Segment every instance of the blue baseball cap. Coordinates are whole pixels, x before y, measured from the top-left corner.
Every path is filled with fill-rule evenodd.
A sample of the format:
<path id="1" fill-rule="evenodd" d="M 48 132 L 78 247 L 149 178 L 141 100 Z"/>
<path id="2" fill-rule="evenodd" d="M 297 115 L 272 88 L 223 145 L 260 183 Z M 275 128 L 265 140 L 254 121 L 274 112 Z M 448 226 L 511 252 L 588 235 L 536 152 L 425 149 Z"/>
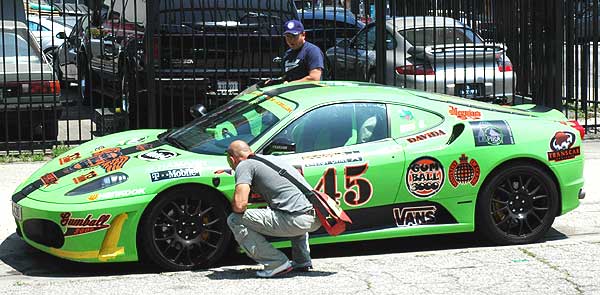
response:
<path id="1" fill-rule="evenodd" d="M 302 23 L 300 21 L 296 20 L 290 20 L 285 23 L 284 28 L 285 29 L 284 34 L 290 34 L 297 35 L 304 32 L 304 27 Z"/>

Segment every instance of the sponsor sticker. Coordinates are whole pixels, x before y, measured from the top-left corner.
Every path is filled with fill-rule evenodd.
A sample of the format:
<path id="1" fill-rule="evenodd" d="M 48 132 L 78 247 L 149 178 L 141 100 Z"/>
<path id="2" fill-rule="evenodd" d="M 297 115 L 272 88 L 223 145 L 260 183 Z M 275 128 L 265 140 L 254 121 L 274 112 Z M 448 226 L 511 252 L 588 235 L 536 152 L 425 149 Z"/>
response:
<path id="1" fill-rule="evenodd" d="M 148 138 L 147 136 L 145 137 L 133 138 L 129 140 L 121 142 L 119 145 L 133 145 L 141 143 L 143 143 Z"/>
<path id="2" fill-rule="evenodd" d="M 472 159 L 468 162 L 468 157 L 464 154 L 462 154 L 458 162 L 455 160 L 452 162 L 449 168 L 448 177 L 450 182 L 453 187 L 456 187 L 461 184 L 470 184 L 475 187 L 479 179 L 480 175 L 480 168 L 476 160 Z"/>
<path id="3" fill-rule="evenodd" d="M 550 149 L 552 150 L 547 153 L 548 159 L 550 161 L 554 161 L 556 162 L 575 158 L 575 157 L 580 155 L 580 146 L 574 147 L 573 146 L 576 140 L 576 136 L 574 133 L 567 131 L 560 131 L 555 133 L 553 137 L 550 141 Z"/>
<path id="4" fill-rule="evenodd" d="M 481 119 L 482 115 L 480 111 L 468 109 L 464 110 L 453 106 L 449 106 L 449 114 L 456 117 L 461 120 L 468 120 L 466 119 L 473 120 L 477 120 Z"/>
<path id="5" fill-rule="evenodd" d="M 473 135 L 475 140 L 475 146 L 488 146 L 509 145 L 514 144 L 514 140 L 513 135 L 511 129 L 509 125 L 506 121 L 502 120 L 494 120 L 490 121 L 486 121 L 470 122 L 473 131 Z"/>
<path id="6" fill-rule="evenodd" d="M 64 212 L 60 214 L 60 224 L 64 227 L 66 227 L 66 231 L 64 233 L 64 237 L 69 237 L 77 235 L 86 234 L 92 232 L 109 228 L 110 224 L 107 223 L 111 216 L 110 214 L 101 214 L 98 218 L 94 218 L 92 214 L 87 214 L 86 218 L 74 218 L 71 212 Z"/>
<path id="7" fill-rule="evenodd" d="M 153 150 L 145 153 L 138 156 L 138 158 L 148 161 L 156 161 L 165 160 L 176 157 L 180 154 L 164 149 L 156 149 L 158 150 Z"/>
<path id="8" fill-rule="evenodd" d="M 48 186 L 57 182 L 58 181 L 58 177 L 53 173 L 49 173 L 41 177 L 41 179 L 44 185 L 47 186 Z"/>
<path id="9" fill-rule="evenodd" d="M 428 132 L 416 135 L 417 136 L 410 137 L 406 139 L 409 143 L 413 143 L 425 140 L 432 138 L 438 137 L 446 134 L 443 130 L 439 129 L 440 130 Z"/>
<path id="10" fill-rule="evenodd" d="M 91 194 L 88 198 L 88 200 L 93 201 L 97 199 L 103 199 L 116 198 L 130 196 L 137 195 L 141 195 L 145 193 L 145 189 L 143 188 L 137 188 L 139 189 L 134 189 L 117 191 L 98 193 Z"/>
<path id="11" fill-rule="evenodd" d="M 69 155 L 59 159 L 59 164 L 62 165 L 72 161 L 80 158 L 81 156 L 79 152 L 78 152 L 71 155 Z"/>
<path id="12" fill-rule="evenodd" d="M 124 165 L 129 159 L 129 156 L 121 155 L 114 159 L 107 162 L 105 162 L 99 165 L 108 173 L 109 172 L 110 172 L 121 169 Z"/>
<path id="13" fill-rule="evenodd" d="M 406 183 L 408 191 L 416 197 L 419 198 L 429 198 L 436 194 L 443 186 L 445 176 L 443 166 L 437 159 L 425 156 L 427 157 L 422 157 L 415 160 L 409 165 L 406 175 Z"/>
<path id="14" fill-rule="evenodd" d="M 154 182 L 169 179 L 182 178 L 191 177 L 195 177 L 200 175 L 200 173 L 197 169 L 193 168 L 180 168 L 178 169 L 172 169 L 163 171 L 159 171 L 150 173 L 151 181 Z"/>
<path id="15" fill-rule="evenodd" d="M 430 224 L 434 224 L 436 221 L 436 212 L 437 208 L 432 205 L 430 206 L 419 206 L 415 207 L 395 208 L 393 210 L 393 214 L 397 227 L 416 226 Z"/>
<path id="16" fill-rule="evenodd" d="M 362 154 L 358 151 L 348 151 L 346 152 L 339 152 L 324 154 L 316 154 L 303 156 L 302 159 L 304 167 L 324 166 L 355 162 L 359 162 L 363 161 Z"/>
<path id="17" fill-rule="evenodd" d="M 84 181 L 92 178 L 97 176 L 97 174 L 95 171 L 91 171 L 87 173 L 79 176 L 75 178 L 73 178 L 73 182 L 76 184 L 78 184 Z"/>

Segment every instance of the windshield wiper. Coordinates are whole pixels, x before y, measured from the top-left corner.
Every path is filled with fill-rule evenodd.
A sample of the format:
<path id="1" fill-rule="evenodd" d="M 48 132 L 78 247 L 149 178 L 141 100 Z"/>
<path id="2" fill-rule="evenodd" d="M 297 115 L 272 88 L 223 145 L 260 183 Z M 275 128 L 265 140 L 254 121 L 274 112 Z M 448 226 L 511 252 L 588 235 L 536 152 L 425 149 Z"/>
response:
<path id="1" fill-rule="evenodd" d="M 178 148 L 183 150 L 187 150 L 187 147 L 180 141 L 176 138 L 172 136 L 169 135 L 163 138 L 168 143 Z"/>

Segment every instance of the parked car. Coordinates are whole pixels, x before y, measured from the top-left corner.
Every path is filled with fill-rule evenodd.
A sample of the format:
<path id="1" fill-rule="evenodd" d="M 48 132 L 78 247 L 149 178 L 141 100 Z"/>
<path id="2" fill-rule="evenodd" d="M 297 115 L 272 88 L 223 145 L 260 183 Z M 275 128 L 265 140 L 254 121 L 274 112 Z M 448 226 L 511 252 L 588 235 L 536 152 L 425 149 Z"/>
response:
<path id="1" fill-rule="evenodd" d="M 55 50 L 63 44 L 63 39 L 57 37 L 60 32 L 62 32 L 66 35 L 70 34 L 72 27 L 61 24 L 53 19 L 59 19 L 61 16 L 51 17 L 36 15 L 30 15 L 28 21 L 28 26 L 30 31 L 34 36 L 41 47 L 42 51 L 46 56 L 49 62 L 53 62 L 53 55 Z"/>
<path id="2" fill-rule="evenodd" d="M 304 26 L 306 32 L 307 40 L 320 47 L 324 51 L 333 46 L 342 40 L 351 38 L 366 25 L 357 20 L 352 12 L 339 7 L 326 6 L 321 8 L 299 10 L 298 15 Z"/>
<path id="3" fill-rule="evenodd" d="M 501 44 L 488 44 L 483 42 L 481 38 L 466 25 L 451 18 L 422 16 L 398 17 L 386 21 L 386 56 L 387 60 L 385 72 L 386 84 L 483 100 L 505 100 L 512 96 L 514 75 L 512 64 L 506 54 L 506 48 Z M 336 46 L 327 50 L 326 55 L 330 59 L 336 79 L 347 79 L 363 81 L 374 81 L 375 77 L 376 54 L 375 49 L 375 26 L 373 22 L 359 32 L 353 39 L 340 41 Z"/>
<path id="4" fill-rule="evenodd" d="M 233 140 L 246 140 L 257 154 L 277 155 L 296 166 L 311 185 L 336 199 L 353 221 L 341 236 L 329 236 L 322 228 L 310 234 L 311 244 L 317 244 L 476 231 L 496 244 L 507 245 L 537 242 L 547 233 L 556 217 L 576 209 L 584 195 L 582 138 L 560 111 L 532 106 L 504 107 L 437 94 L 364 83 L 328 81 L 319 83 L 294 83 L 255 90 L 232 100 L 225 105 L 183 127 L 172 130 L 135 130 L 106 136 L 90 141 L 55 158 L 19 185 L 12 197 L 12 210 L 18 233 L 29 245 L 52 255 L 76 261 L 96 263 L 134 261 L 143 255 L 166 270 L 185 270 L 200 267 L 208 267 L 227 255 L 233 240 L 226 222 L 235 187 L 234 172 L 228 166 L 225 151 Z M 249 208 L 265 206 L 264 199 L 250 198 Z M 275 247 L 289 247 L 289 243 L 271 237 Z"/>
<path id="5" fill-rule="evenodd" d="M 54 79 L 52 69 L 45 59 L 38 44 L 28 30 L 27 25 L 23 22 L 8 21 L 4 20 L 0 24 L 2 28 L 0 35 L 0 91 L 0 141 L 29 140 L 56 140 L 58 129 L 58 119 L 61 113 L 62 105 L 60 94 L 60 83 Z"/>
<path id="6" fill-rule="evenodd" d="M 52 53 L 53 63 L 53 67 L 62 86 L 68 86 L 70 82 L 78 82 L 78 74 L 77 63 L 78 61 L 77 54 L 84 45 L 84 37 L 90 29 L 89 26 L 88 16 L 70 16 L 69 19 L 76 21 L 69 34 L 63 33 L 65 34 L 58 33 L 56 37 L 60 39 L 64 42 Z"/>
<path id="7" fill-rule="evenodd" d="M 149 87 L 154 87 L 153 91 L 157 101 L 160 126 L 180 126 L 192 119 L 188 111 L 189 107 L 199 102 L 205 102 L 210 109 L 224 103 L 243 89 L 257 82 L 282 75 L 282 66 L 273 63 L 273 58 L 282 56 L 286 48 L 283 38 L 283 24 L 288 20 L 297 18 L 297 11 L 292 0 L 246 1 L 161 1 L 155 16 L 146 17 L 142 2 L 135 7 L 130 3 L 117 10 L 116 6 L 111 7 L 102 29 L 101 40 L 111 40 L 111 44 L 100 43 L 104 46 L 99 55 L 86 52 L 90 65 L 79 65 L 80 78 L 91 81 L 80 84 L 90 86 L 83 94 L 101 90 L 104 94 L 111 93 L 107 98 L 114 101 L 114 106 L 128 113 L 131 126 L 142 127 L 147 126 L 147 96 Z M 146 22 L 142 19 L 151 19 L 157 21 L 152 36 L 153 53 L 145 52 L 149 41 L 145 39 Z M 154 74 L 153 85 L 146 83 L 150 66 Z M 109 26 L 119 26 L 123 29 L 110 30 Z M 134 8 L 138 9 L 137 13 L 131 12 Z M 107 101 L 104 105 L 110 105 L 112 101 Z M 148 64 L 149 59 L 155 63 Z M 153 54 L 148 59 L 147 54 Z"/>
<path id="8" fill-rule="evenodd" d="M 4 20 L 6 21 L 11 20 L 15 20 L 23 22 L 27 21 L 26 20 L 24 3 L 21 1 L 0 1 L 0 20 Z"/>

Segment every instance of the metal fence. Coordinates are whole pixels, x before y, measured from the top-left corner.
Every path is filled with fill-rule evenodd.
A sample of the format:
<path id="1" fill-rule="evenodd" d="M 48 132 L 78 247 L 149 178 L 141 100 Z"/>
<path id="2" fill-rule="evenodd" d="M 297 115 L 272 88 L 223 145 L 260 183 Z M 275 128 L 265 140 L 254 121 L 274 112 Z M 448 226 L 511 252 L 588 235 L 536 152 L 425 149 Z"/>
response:
<path id="1" fill-rule="evenodd" d="M 189 108 L 200 103 L 210 109 L 224 103 L 252 84 L 283 75 L 282 65 L 275 58 L 283 56 L 287 48 L 282 34 L 285 21 L 298 18 L 304 23 L 308 40 L 322 49 L 326 60 L 325 79 L 369 81 L 503 104 L 535 103 L 559 109 L 585 126 L 588 134 L 597 134 L 599 7 L 598 0 L 478 0 L 391 0 L 387 1 L 349 0 L 321 1 L 315 0 L 77 0 L 3 0 L 0 9 L 1 76 L 0 81 L 0 148 L 5 151 L 48 149 L 58 144 L 79 144 L 97 136 L 134 128 L 168 128 L 182 125 L 191 120 Z"/>

